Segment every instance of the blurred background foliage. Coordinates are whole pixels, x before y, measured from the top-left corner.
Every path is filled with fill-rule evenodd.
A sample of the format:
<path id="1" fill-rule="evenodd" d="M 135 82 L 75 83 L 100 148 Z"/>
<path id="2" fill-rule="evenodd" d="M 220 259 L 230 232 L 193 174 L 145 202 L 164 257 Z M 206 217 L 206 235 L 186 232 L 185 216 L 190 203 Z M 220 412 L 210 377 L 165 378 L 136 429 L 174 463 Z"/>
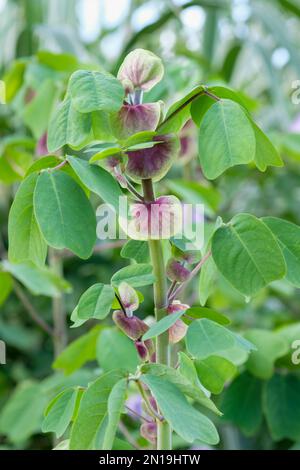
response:
<path id="1" fill-rule="evenodd" d="M 227 222 L 236 212 L 251 212 L 258 216 L 275 215 L 300 224 L 300 109 L 296 99 L 300 76 L 300 3 L 296 0 L 106 0 L 0 0 L 0 75 L 6 84 L 7 105 L 0 104 L 0 258 L 5 261 L 7 254 L 7 229 L 8 211 L 19 183 L 32 163 L 45 153 L 45 133 L 53 107 L 64 92 L 69 75 L 78 68 L 104 68 L 115 74 L 126 53 L 137 47 L 149 49 L 162 57 L 165 64 L 165 78 L 145 98 L 150 101 L 161 99 L 168 105 L 199 83 L 223 84 L 238 90 L 242 98 L 278 148 L 285 163 L 284 168 L 272 168 L 261 174 L 255 168 L 235 167 L 212 183 L 205 182 L 198 163 L 196 138 L 192 125 L 186 127 L 182 137 L 183 155 L 159 187 L 161 193 L 174 192 L 186 202 L 205 202 L 208 222 L 220 216 Z M 53 447 L 51 434 L 41 434 L 42 413 L 46 403 L 59 391 L 73 384 L 86 384 L 108 360 L 99 356 L 99 332 L 89 323 L 78 329 L 70 329 L 69 317 L 81 294 L 94 282 L 107 282 L 115 271 L 128 262 L 120 256 L 120 243 L 99 242 L 92 257 L 84 262 L 66 253 L 52 253 L 49 257 L 50 268 L 69 282 L 73 289 L 52 298 L 52 290 L 39 292 L 34 275 L 30 273 L 25 276 L 0 272 L 0 338 L 7 343 L 7 365 L 0 365 L 0 448 L 24 448 L 45 449 Z M 227 414 L 218 424 L 222 438 L 220 447 L 227 449 L 251 449 L 296 448 L 300 441 L 300 428 L 292 423 L 294 413 L 299 418 L 300 396 L 296 402 L 280 395 L 280 386 L 276 387 L 277 374 L 273 376 L 269 394 L 275 386 L 275 402 L 286 402 L 288 418 L 280 424 L 288 428 L 280 435 L 263 420 L 259 393 L 261 378 L 242 366 L 238 384 L 228 387 L 221 398 L 225 402 Z M 252 329 L 275 330 L 285 325 L 289 340 L 300 338 L 299 291 L 284 281 L 276 282 L 253 299 L 247 301 L 224 281 L 221 277 L 214 283 L 215 291 L 208 297 L 207 304 L 231 317 L 233 327 L 242 332 Z M 50 365 L 67 344 L 84 335 L 79 342 L 73 344 L 65 358 L 63 369 L 72 374 L 54 373 Z M 292 378 L 298 378 L 299 367 L 290 375 L 290 362 L 281 358 L 276 360 L 276 369 L 283 370 Z M 199 289 L 197 280 L 184 298 L 188 304 L 199 303 Z M 145 298 L 140 314 L 144 317 L 152 313 L 151 300 L 145 291 Z M 138 429 L 130 418 L 127 422 L 131 435 L 138 439 Z M 113 350 L 109 363 L 122 357 L 122 352 Z M 240 410 L 259 403 L 251 415 Z M 254 392 L 247 403 L 245 394 L 252 384 Z M 54 337 L 45 330 L 45 325 L 58 334 Z M 231 399 L 236 407 L 227 407 Z"/>

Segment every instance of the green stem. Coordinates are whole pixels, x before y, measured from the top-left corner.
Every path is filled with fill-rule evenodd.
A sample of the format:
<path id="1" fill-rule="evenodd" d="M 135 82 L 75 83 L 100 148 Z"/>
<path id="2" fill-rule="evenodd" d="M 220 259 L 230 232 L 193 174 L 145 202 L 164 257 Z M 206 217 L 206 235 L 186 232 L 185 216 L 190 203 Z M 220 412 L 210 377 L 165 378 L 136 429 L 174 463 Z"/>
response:
<path id="1" fill-rule="evenodd" d="M 148 240 L 149 247 L 154 276 L 155 276 L 154 291 L 154 300 L 156 321 L 160 320 L 166 315 L 167 299 L 167 283 L 163 253 L 161 241 L 159 240 Z M 168 422 L 157 420 L 157 450 L 172 450 L 172 432 Z M 166 332 L 156 337 L 156 362 L 161 364 L 170 365 L 170 350 L 168 332 Z M 152 180 L 150 178 L 142 181 L 143 190 L 145 202 L 148 203 L 154 202 L 155 198 Z"/>
<path id="2" fill-rule="evenodd" d="M 67 333 L 66 314 L 65 310 L 63 294 L 61 294 L 57 297 L 54 297 L 52 301 L 52 312 L 53 320 L 54 336 L 53 340 L 54 352 L 54 357 L 56 357 L 63 351 L 67 344 Z M 63 270 L 62 260 L 58 254 L 54 249 L 49 249 L 49 263 L 51 267 L 53 272 L 59 276 L 62 276 Z"/>

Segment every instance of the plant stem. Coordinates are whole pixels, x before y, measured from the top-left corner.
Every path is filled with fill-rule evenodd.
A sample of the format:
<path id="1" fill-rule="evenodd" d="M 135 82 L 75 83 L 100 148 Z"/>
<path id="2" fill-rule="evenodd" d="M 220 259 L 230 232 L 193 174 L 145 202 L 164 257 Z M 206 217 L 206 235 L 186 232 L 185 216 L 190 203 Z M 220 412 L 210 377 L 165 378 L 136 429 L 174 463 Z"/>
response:
<path id="1" fill-rule="evenodd" d="M 156 321 L 160 320 L 166 315 L 167 299 L 167 281 L 163 254 L 162 245 L 160 240 L 148 240 L 148 242 L 155 280 L 154 287 L 154 300 Z M 170 365 L 170 349 L 168 331 L 156 337 L 156 362 L 161 364 Z M 162 422 L 157 419 L 157 450 L 168 450 L 172 449 L 172 434 L 170 426 L 166 421 Z M 145 202 L 149 203 L 154 202 L 155 198 L 152 180 L 150 178 L 142 181 L 143 190 Z"/>
<path id="2" fill-rule="evenodd" d="M 141 448 L 135 440 L 131 435 L 131 434 L 125 425 L 122 421 L 120 421 L 118 426 L 120 431 L 130 444 L 137 450 L 142 450 Z"/>
<path id="3" fill-rule="evenodd" d="M 163 417 L 156 412 L 153 408 L 147 395 L 147 394 L 142 385 L 138 380 L 137 383 L 136 381 L 140 393 L 143 399 L 146 406 L 147 411 L 152 418 L 153 418 L 159 422 L 161 422 L 163 421 Z"/>
<path id="4" fill-rule="evenodd" d="M 41 318 L 39 314 L 35 309 L 35 308 L 20 285 L 16 282 L 14 282 L 14 290 L 16 295 L 19 299 L 29 315 L 35 323 L 49 335 L 54 337 L 54 332 L 50 326 Z"/>
<path id="5" fill-rule="evenodd" d="M 59 170 L 68 164 L 68 162 L 65 158 L 64 160 L 59 163 L 59 164 L 52 168 L 48 168 L 50 169 L 48 170 L 55 171 Z"/>
<path id="6" fill-rule="evenodd" d="M 132 193 L 137 199 L 143 202 L 144 202 L 144 198 L 142 196 L 127 179 L 127 187 L 128 191 Z"/>
<path id="7" fill-rule="evenodd" d="M 67 344 L 67 338 L 66 315 L 64 305 L 63 293 L 57 297 L 53 298 L 52 303 L 52 311 L 54 331 L 53 345 L 54 347 L 54 356 L 56 357 L 63 351 Z M 49 249 L 49 263 L 54 273 L 62 277 L 62 260 L 60 256 L 53 249 Z"/>
<path id="8" fill-rule="evenodd" d="M 211 255 L 211 251 L 208 251 L 206 254 L 191 272 L 189 277 L 188 280 L 183 283 L 170 295 L 169 299 L 169 303 L 171 303 L 188 284 L 198 273 L 201 268 L 209 258 Z"/>

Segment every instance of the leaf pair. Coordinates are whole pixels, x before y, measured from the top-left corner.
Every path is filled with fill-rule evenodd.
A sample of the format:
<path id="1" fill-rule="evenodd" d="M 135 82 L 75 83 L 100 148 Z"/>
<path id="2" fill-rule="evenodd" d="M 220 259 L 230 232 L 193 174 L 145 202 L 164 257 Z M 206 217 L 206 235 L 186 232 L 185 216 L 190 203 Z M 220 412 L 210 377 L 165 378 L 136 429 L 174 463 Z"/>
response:
<path id="1" fill-rule="evenodd" d="M 39 174 L 35 173 L 29 175 L 20 186 L 10 212 L 9 221 L 9 257 L 14 262 L 23 262 L 30 261 L 39 266 L 44 265 L 47 251 L 47 244 L 57 249 L 68 248 L 80 257 L 85 258 L 90 257 L 96 238 L 96 219 L 92 208 L 85 194 L 78 184 L 69 176 L 63 172 L 45 171 Z"/>
<path id="2" fill-rule="evenodd" d="M 296 286 L 300 286 L 300 272 L 299 265 L 300 255 L 299 244 L 300 228 L 293 224 L 277 218 L 269 217 L 259 219 L 249 214 L 239 214 L 232 219 L 230 223 L 217 229 L 212 238 L 212 254 L 214 262 L 221 273 L 236 289 L 246 296 L 254 295 L 261 289 L 277 279 L 281 279 L 286 275 L 287 280 Z"/>
<path id="3" fill-rule="evenodd" d="M 118 271 L 114 274 L 111 280 L 111 285 L 105 285 L 101 283 L 94 284 L 82 295 L 76 308 L 72 315 L 72 319 L 75 323 L 73 327 L 79 326 L 87 320 L 91 318 L 102 320 L 109 314 L 111 308 L 115 308 L 114 302 L 115 298 L 115 289 L 119 289 L 119 295 L 122 301 L 123 306 L 133 311 L 137 309 L 139 304 L 139 299 L 134 287 L 139 287 L 152 284 L 154 280 L 151 264 L 133 264 Z M 117 310 L 122 306 L 117 303 Z"/>
<path id="4" fill-rule="evenodd" d="M 243 164 L 247 164 L 254 161 L 259 170 L 265 171 L 268 165 L 278 166 L 282 166 L 282 161 L 277 151 L 267 137 L 246 112 L 238 103 L 227 99 L 223 99 L 213 104 L 205 114 L 201 122 L 199 132 L 199 153 L 201 166 L 205 176 L 209 179 L 214 179 L 221 175 L 225 170 L 233 166 Z"/>
<path id="5" fill-rule="evenodd" d="M 110 371 L 103 375 L 93 382 L 83 394 L 80 404 L 77 416 L 71 431 L 70 450 L 83 450 L 100 449 L 111 450 L 117 429 L 120 416 L 122 412 L 126 396 L 127 380 L 121 372 L 117 371 Z"/>
<path id="6" fill-rule="evenodd" d="M 88 140 L 92 136 L 91 132 L 92 128 L 93 114 L 99 112 L 108 113 L 119 110 L 122 105 L 124 95 L 124 91 L 120 82 L 114 77 L 106 72 L 80 70 L 73 73 L 70 78 L 66 96 L 64 100 L 58 107 L 51 118 L 48 134 L 48 148 L 49 152 L 53 152 L 67 144 L 74 148 L 82 147 Z"/>

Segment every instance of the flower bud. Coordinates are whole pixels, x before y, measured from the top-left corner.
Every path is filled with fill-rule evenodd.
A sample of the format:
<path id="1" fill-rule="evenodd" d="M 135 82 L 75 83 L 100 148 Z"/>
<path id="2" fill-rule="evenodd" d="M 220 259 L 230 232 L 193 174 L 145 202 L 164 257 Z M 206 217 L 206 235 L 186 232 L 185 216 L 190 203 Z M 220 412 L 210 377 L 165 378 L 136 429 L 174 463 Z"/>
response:
<path id="1" fill-rule="evenodd" d="M 135 341 L 141 338 L 145 332 L 149 329 L 148 325 L 136 316 L 133 316 L 129 318 L 125 315 L 123 311 L 119 310 L 115 310 L 112 317 L 115 323 L 120 330 L 130 338 Z"/>
<path id="2" fill-rule="evenodd" d="M 105 159 L 104 163 L 104 167 L 110 172 L 113 172 L 115 168 L 120 167 L 122 167 L 123 159 L 122 155 L 120 154 L 115 154 L 117 155 L 113 155 Z"/>
<path id="3" fill-rule="evenodd" d="M 121 282 L 118 288 L 119 295 L 123 305 L 126 311 L 132 312 L 138 309 L 139 305 L 139 299 L 137 294 L 134 288 L 127 283 L 125 282 Z"/>
<path id="4" fill-rule="evenodd" d="M 180 202 L 175 196 L 162 196 L 150 204 L 142 203 L 134 203 L 129 206 L 129 214 L 120 213 L 119 218 L 119 224 L 123 231 L 132 239 L 138 240 L 161 239 L 168 239 L 172 236 L 180 232 L 182 228 L 182 207 Z"/>
<path id="5" fill-rule="evenodd" d="M 146 440 L 152 444 L 154 444 L 156 443 L 157 435 L 157 424 L 154 422 L 146 422 L 142 424 L 140 428 L 140 432 L 141 436 L 145 438 Z"/>
<path id="6" fill-rule="evenodd" d="M 177 261 L 186 262 L 189 264 L 193 264 L 199 262 L 201 258 L 201 252 L 198 250 L 183 251 L 178 248 L 177 246 L 173 245 L 172 246 L 171 251 L 173 256 Z"/>
<path id="7" fill-rule="evenodd" d="M 139 356 L 144 362 L 149 362 L 154 352 L 154 345 L 153 341 L 151 339 L 144 341 L 138 340 L 134 343 Z"/>
<path id="8" fill-rule="evenodd" d="M 132 105 L 132 104 L 125 103 L 119 111 L 111 116 L 111 127 L 116 138 L 120 139 L 124 139 L 136 133 L 144 131 L 154 131 L 156 128 L 160 120 L 161 111 L 161 107 L 160 103 L 149 103 Z"/>
<path id="9" fill-rule="evenodd" d="M 174 281 L 181 283 L 184 282 L 189 279 L 190 275 L 190 271 L 178 261 L 175 258 L 171 258 L 168 262 L 166 268 L 166 273 L 169 280 Z"/>
<path id="10" fill-rule="evenodd" d="M 40 138 L 37 143 L 35 150 L 35 154 L 38 156 L 48 155 L 47 140 L 47 133 L 44 133 Z"/>
<path id="11" fill-rule="evenodd" d="M 175 300 L 171 303 L 173 304 L 168 305 L 167 309 L 167 313 L 169 314 L 176 313 L 180 311 L 185 311 L 189 309 L 190 307 L 190 306 L 186 304 L 182 304 L 180 301 L 176 300 Z"/>
<path id="12" fill-rule="evenodd" d="M 126 172 L 134 181 L 139 182 L 144 179 L 152 178 L 156 182 L 163 178 L 169 170 L 177 156 L 179 149 L 179 143 L 176 137 L 168 135 L 164 135 L 162 136 L 155 136 L 153 140 L 158 142 L 158 143 L 149 148 L 131 151 L 127 151 L 128 160 L 126 168 Z"/>
<path id="13" fill-rule="evenodd" d="M 169 341 L 171 344 L 175 344 L 185 337 L 188 328 L 186 324 L 180 319 L 179 318 L 169 329 Z"/>
<path id="14" fill-rule="evenodd" d="M 187 325 L 180 319 L 179 318 L 169 329 L 169 341 L 172 345 L 178 342 L 186 335 L 187 329 Z M 179 311 L 185 311 L 190 308 L 189 305 L 185 304 L 181 304 L 180 301 L 175 301 L 167 307 L 167 313 L 172 315 L 173 314 Z"/>
<path id="15" fill-rule="evenodd" d="M 117 77 L 122 83 L 126 91 L 127 90 L 133 87 L 135 89 L 141 89 L 145 91 L 148 91 L 162 79 L 164 72 L 163 65 L 161 59 L 151 52 L 143 49 L 136 49 L 129 53 L 125 58 L 119 69 Z"/>

